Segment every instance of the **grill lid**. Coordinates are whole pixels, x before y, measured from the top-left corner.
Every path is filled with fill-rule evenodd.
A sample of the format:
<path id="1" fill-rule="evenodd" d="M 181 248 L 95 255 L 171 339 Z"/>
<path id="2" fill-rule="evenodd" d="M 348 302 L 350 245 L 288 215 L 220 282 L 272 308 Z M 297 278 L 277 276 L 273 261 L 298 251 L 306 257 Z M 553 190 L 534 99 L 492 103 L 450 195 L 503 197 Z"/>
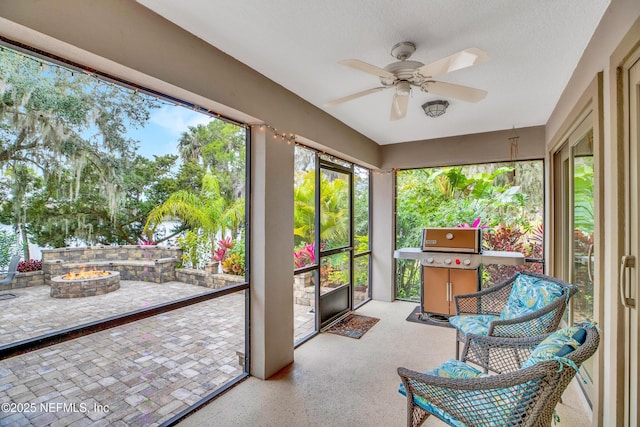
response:
<path id="1" fill-rule="evenodd" d="M 422 231 L 422 250 L 436 252 L 469 253 L 481 253 L 482 249 L 482 228 L 424 228 Z"/>

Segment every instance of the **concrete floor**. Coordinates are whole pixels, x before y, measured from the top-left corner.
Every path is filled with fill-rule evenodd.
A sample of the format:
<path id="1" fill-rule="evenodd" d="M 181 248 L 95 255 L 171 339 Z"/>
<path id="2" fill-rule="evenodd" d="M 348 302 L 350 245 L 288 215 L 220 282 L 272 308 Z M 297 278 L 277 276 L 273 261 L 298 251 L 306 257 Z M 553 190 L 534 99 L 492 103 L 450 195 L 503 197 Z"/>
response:
<path id="1" fill-rule="evenodd" d="M 243 294 L 238 293 L 23 355 L 0 361 L 0 402 L 51 404 L 77 402 L 108 409 L 83 411 L 54 408 L 32 412 L 0 413 L 0 425 L 22 426 L 27 425 L 60 426 L 102 425 L 143 426 L 156 425 L 176 414 L 242 372 L 236 352 L 244 349 Z M 357 312 L 382 319 L 360 340 L 322 333 L 295 350 L 295 363 L 268 381 L 250 378 L 185 420 L 182 426 L 339 426 L 343 425 L 400 426 L 405 424 L 405 400 L 396 392 L 399 380 L 395 370 L 399 365 L 422 371 L 431 368 L 454 355 L 454 329 L 405 322 L 416 303 L 371 301 Z M 2 339 L 18 339 L 44 332 L 49 328 L 75 324 L 157 302 L 174 295 L 200 293 L 201 289 L 178 283 L 167 286 L 126 282 L 121 290 L 95 299 L 75 300 L 75 307 L 66 307 L 70 300 L 50 300 L 44 291 L 36 289 L 23 290 L 16 300 L 5 301 L 1 316 Z M 573 386 L 558 407 L 562 427 L 589 425 L 588 413 Z M 313 314 L 308 307 L 296 307 L 296 337 L 313 330 Z M 443 425 L 438 419 L 430 419 L 425 426 Z M 36 311 L 35 306 L 43 297 L 49 302 Z"/>
<path id="2" fill-rule="evenodd" d="M 432 368 L 454 355 L 455 333 L 453 329 L 412 323 L 405 320 L 416 303 L 399 302 L 389 303 L 371 301 L 357 312 L 382 319 L 359 340 L 323 333 L 296 349 L 294 363 L 269 380 L 265 381 L 251 377 L 182 422 L 179 427 L 225 426 L 405 426 L 406 401 L 397 391 L 399 380 L 395 368 L 402 366 L 421 371 Z M 576 385 L 572 384 L 563 397 L 563 403 L 557 408 L 561 421 L 557 426 L 574 427 L 591 425 L 590 412 L 578 396 Z M 442 422 L 432 417 L 423 425 L 428 426 L 443 426 Z"/>

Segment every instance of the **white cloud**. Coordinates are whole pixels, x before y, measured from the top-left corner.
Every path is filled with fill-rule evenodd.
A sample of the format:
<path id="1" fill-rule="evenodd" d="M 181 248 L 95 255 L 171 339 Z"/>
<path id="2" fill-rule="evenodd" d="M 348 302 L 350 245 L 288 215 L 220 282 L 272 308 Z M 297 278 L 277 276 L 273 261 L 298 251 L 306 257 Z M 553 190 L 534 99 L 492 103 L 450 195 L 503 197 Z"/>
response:
<path id="1" fill-rule="evenodd" d="M 172 135 L 177 136 L 188 130 L 188 126 L 195 126 L 199 124 L 206 124 L 214 119 L 213 118 L 204 114 L 189 110 L 183 107 L 173 106 L 164 106 L 157 110 L 153 111 L 151 115 L 150 122 L 169 131 Z"/>

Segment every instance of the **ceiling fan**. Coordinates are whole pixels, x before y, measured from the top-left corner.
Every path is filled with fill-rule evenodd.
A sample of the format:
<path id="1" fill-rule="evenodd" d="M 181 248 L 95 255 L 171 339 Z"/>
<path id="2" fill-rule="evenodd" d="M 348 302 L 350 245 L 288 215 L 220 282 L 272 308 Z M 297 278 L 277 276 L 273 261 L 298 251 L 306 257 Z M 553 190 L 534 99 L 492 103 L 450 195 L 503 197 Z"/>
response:
<path id="1" fill-rule="evenodd" d="M 412 86 L 419 87 L 422 91 L 469 102 L 477 102 L 485 98 L 487 92 L 479 89 L 433 80 L 434 77 L 453 71 L 488 61 L 487 53 L 477 48 L 469 48 L 426 65 L 420 62 L 408 60 L 416 49 L 415 44 L 411 42 L 402 42 L 397 44 L 392 48 L 391 53 L 398 61 L 381 68 L 356 59 L 341 60 L 339 63 L 379 77 L 382 86 L 369 89 L 334 100 L 323 106 L 330 107 L 389 88 L 394 87 L 396 91 L 392 101 L 390 120 L 397 120 L 406 116 L 407 109 Z"/>

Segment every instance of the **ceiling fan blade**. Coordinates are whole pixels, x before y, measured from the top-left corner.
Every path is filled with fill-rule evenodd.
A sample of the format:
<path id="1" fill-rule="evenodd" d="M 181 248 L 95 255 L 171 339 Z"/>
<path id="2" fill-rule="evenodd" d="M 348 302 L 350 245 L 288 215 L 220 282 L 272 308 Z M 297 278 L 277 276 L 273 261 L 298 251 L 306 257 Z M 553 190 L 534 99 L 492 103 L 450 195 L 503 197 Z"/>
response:
<path id="1" fill-rule="evenodd" d="M 381 68 L 356 59 L 350 59 L 339 61 L 339 63 L 365 72 L 383 78 L 394 78 L 395 76 L 394 74 L 388 71 Z"/>
<path id="2" fill-rule="evenodd" d="M 424 77 L 429 78 L 444 74 L 453 71 L 488 61 L 489 57 L 487 53 L 477 48 L 469 48 L 429 64 L 426 64 L 415 71 Z"/>
<path id="3" fill-rule="evenodd" d="M 421 89 L 427 92 L 442 96 L 449 97 L 469 102 L 478 102 L 485 98 L 488 92 L 483 90 L 468 87 L 439 81 L 431 81 L 424 84 Z"/>
<path id="4" fill-rule="evenodd" d="M 386 89 L 386 87 L 382 86 L 355 93 L 335 100 L 334 100 L 324 104 L 324 107 L 331 107 L 348 101 L 380 91 Z"/>
<path id="5" fill-rule="evenodd" d="M 390 117 L 390 120 L 393 121 L 401 119 L 405 117 L 407 112 L 409 99 L 409 94 L 399 94 L 395 93 L 393 98 Z"/>

